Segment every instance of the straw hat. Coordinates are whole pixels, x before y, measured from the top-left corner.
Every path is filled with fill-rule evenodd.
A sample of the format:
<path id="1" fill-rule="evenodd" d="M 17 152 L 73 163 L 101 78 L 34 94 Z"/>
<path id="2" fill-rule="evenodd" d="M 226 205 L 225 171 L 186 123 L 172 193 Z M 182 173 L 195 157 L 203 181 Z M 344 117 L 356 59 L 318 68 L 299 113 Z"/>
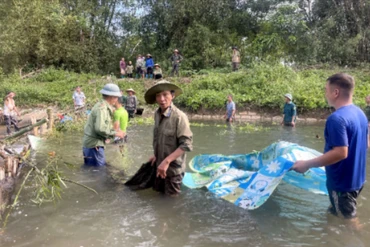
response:
<path id="1" fill-rule="evenodd" d="M 146 91 L 144 98 L 145 98 L 146 103 L 150 104 L 154 104 L 156 101 L 156 94 L 165 91 L 174 91 L 175 97 L 176 97 L 182 94 L 182 89 L 180 88 L 176 85 L 169 82 L 165 80 L 162 80 L 158 82 Z"/>
<path id="2" fill-rule="evenodd" d="M 178 49 L 175 49 L 174 52 L 178 52 Z"/>
<path id="3" fill-rule="evenodd" d="M 154 63 L 154 67 L 156 67 L 156 66 L 160 68 L 161 66 L 160 65 L 156 63 L 155 65 Z"/>
<path id="4" fill-rule="evenodd" d="M 147 56 L 148 57 L 152 57 L 152 55 L 148 53 Z"/>
<path id="5" fill-rule="evenodd" d="M 130 88 L 125 91 L 128 92 L 130 91 L 134 93 L 132 94 L 135 94 L 135 91 L 131 88 Z"/>

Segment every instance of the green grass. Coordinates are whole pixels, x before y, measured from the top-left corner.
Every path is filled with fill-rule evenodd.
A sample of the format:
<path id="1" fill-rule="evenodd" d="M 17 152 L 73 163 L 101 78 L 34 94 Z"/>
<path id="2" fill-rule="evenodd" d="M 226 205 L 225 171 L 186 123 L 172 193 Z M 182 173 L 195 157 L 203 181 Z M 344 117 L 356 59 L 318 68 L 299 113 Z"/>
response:
<path id="1" fill-rule="evenodd" d="M 235 73 L 227 73 L 226 69 L 220 70 L 204 70 L 191 73 L 191 77 L 184 82 L 183 78 L 169 78 L 169 80 L 181 86 L 185 93 L 175 100 L 176 104 L 191 111 L 197 111 L 201 109 L 210 110 L 224 109 L 227 94 L 232 94 L 239 109 L 249 106 L 274 109 L 281 108 L 284 103 L 283 94 L 292 93 L 299 112 L 328 108 L 324 95 L 325 80 L 331 75 L 338 72 L 345 72 L 355 76 L 356 86 L 354 98 L 355 105 L 365 106 L 364 97 L 370 93 L 370 72 L 364 69 L 325 68 L 297 70 L 277 64 L 273 65 L 263 63 L 254 65 L 250 68 Z M 75 87 L 80 84 L 87 98 L 87 102 L 92 106 L 101 98 L 99 91 L 106 83 L 111 82 L 117 83 L 121 89 L 134 88 L 140 104 L 145 105 L 144 97 L 145 89 L 155 82 L 147 80 L 118 80 L 114 78 L 108 80 L 104 77 L 93 74 L 81 74 L 49 68 L 32 78 L 21 80 L 18 75 L 5 76 L 0 74 L 0 95 L 4 96 L 10 90 L 15 91 L 17 105 L 24 107 L 33 107 L 51 105 L 56 105 L 61 108 L 73 107 L 72 95 Z"/>

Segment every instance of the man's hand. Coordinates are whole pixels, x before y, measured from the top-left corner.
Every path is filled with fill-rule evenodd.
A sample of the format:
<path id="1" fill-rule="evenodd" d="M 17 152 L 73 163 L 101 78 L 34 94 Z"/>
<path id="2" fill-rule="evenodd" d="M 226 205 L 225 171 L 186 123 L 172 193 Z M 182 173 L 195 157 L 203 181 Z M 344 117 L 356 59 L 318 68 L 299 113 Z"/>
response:
<path id="1" fill-rule="evenodd" d="M 295 171 L 300 173 L 304 173 L 310 168 L 308 164 L 308 162 L 301 160 L 297 161 L 296 161 L 291 169 Z"/>
<path id="2" fill-rule="evenodd" d="M 107 144 L 108 144 L 112 141 L 110 139 L 106 139 L 105 142 Z"/>
<path id="3" fill-rule="evenodd" d="M 120 138 L 124 138 L 125 134 L 122 130 L 117 130 L 116 133 L 115 137 L 116 136 Z"/>
<path id="4" fill-rule="evenodd" d="M 157 178 L 158 176 L 161 177 L 163 179 L 165 179 L 166 175 L 166 172 L 169 167 L 170 163 L 167 159 L 164 159 L 158 167 L 157 170 Z"/>
<path id="5" fill-rule="evenodd" d="M 156 158 L 154 155 L 149 158 L 149 162 L 151 162 L 151 166 L 153 166 L 155 164 Z"/>
<path id="6" fill-rule="evenodd" d="M 295 123 L 293 122 L 291 122 L 292 127 L 295 127 Z"/>
<path id="7" fill-rule="evenodd" d="M 229 122 L 233 122 L 233 117 L 230 117 L 229 120 Z"/>

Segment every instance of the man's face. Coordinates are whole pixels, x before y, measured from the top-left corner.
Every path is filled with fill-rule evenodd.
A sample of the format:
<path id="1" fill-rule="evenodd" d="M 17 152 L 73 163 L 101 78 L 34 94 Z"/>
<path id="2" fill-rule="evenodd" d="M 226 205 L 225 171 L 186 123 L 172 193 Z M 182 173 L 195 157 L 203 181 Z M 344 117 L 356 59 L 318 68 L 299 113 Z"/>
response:
<path id="1" fill-rule="evenodd" d="M 159 105 L 162 110 L 166 110 L 171 104 L 173 99 L 173 97 L 170 91 L 162 91 L 164 92 L 157 93 L 156 96 L 156 101 L 158 105 Z"/>
<path id="2" fill-rule="evenodd" d="M 227 99 L 230 103 L 232 101 L 232 97 L 228 96 Z"/>
<path id="3" fill-rule="evenodd" d="M 79 94 L 81 92 L 81 88 L 79 87 L 77 87 L 76 90 Z"/>
<path id="4" fill-rule="evenodd" d="M 329 105 L 330 106 L 334 106 L 335 101 L 339 95 L 339 89 L 333 86 L 332 86 L 327 82 L 325 86 L 325 98 L 326 98 Z"/>
<path id="5" fill-rule="evenodd" d="M 285 102 L 288 103 L 290 102 L 290 99 L 286 97 L 285 98 Z"/>

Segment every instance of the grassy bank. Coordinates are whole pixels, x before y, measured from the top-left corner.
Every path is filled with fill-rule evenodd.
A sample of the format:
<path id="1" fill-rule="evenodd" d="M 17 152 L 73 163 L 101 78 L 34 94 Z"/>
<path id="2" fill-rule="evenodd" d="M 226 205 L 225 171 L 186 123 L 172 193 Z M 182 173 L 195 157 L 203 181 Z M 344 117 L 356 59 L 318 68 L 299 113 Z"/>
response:
<path id="1" fill-rule="evenodd" d="M 175 103 L 192 111 L 223 109 L 225 105 L 226 95 L 230 93 L 234 95 L 234 100 L 240 108 L 251 106 L 269 109 L 277 109 L 283 106 L 283 95 L 288 92 L 292 94 L 300 112 L 324 109 L 328 107 L 324 97 L 324 87 L 326 78 L 337 72 L 346 72 L 354 76 L 356 80 L 356 87 L 354 100 L 357 105 L 364 106 L 364 97 L 370 93 L 370 72 L 362 69 L 346 69 L 336 68 L 293 70 L 292 68 L 279 65 L 258 64 L 248 69 L 233 73 L 228 73 L 224 70 L 212 71 L 200 71 L 186 78 L 168 79 L 181 85 L 185 94 L 176 99 Z M 81 85 L 89 104 L 93 105 L 100 97 L 99 91 L 105 83 L 112 81 L 118 84 L 122 89 L 133 88 L 136 92 L 140 103 L 145 104 L 143 96 L 146 89 L 155 82 L 151 80 L 118 80 L 114 78 L 109 79 L 93 74 L 79 74 L 57 70 L 50 68 L 31 78 L 22 80 L 16 75 L 6 77 L 0 75 L 0 95 L 5 95 L 7 91 L 12 90 L 17 93 L 17 104 L 24 107 L 33 107 L 43 105 L 57 105 L 62 108 L 73 107 L 72 96 L 73 90 L 77 85 Z"/>

